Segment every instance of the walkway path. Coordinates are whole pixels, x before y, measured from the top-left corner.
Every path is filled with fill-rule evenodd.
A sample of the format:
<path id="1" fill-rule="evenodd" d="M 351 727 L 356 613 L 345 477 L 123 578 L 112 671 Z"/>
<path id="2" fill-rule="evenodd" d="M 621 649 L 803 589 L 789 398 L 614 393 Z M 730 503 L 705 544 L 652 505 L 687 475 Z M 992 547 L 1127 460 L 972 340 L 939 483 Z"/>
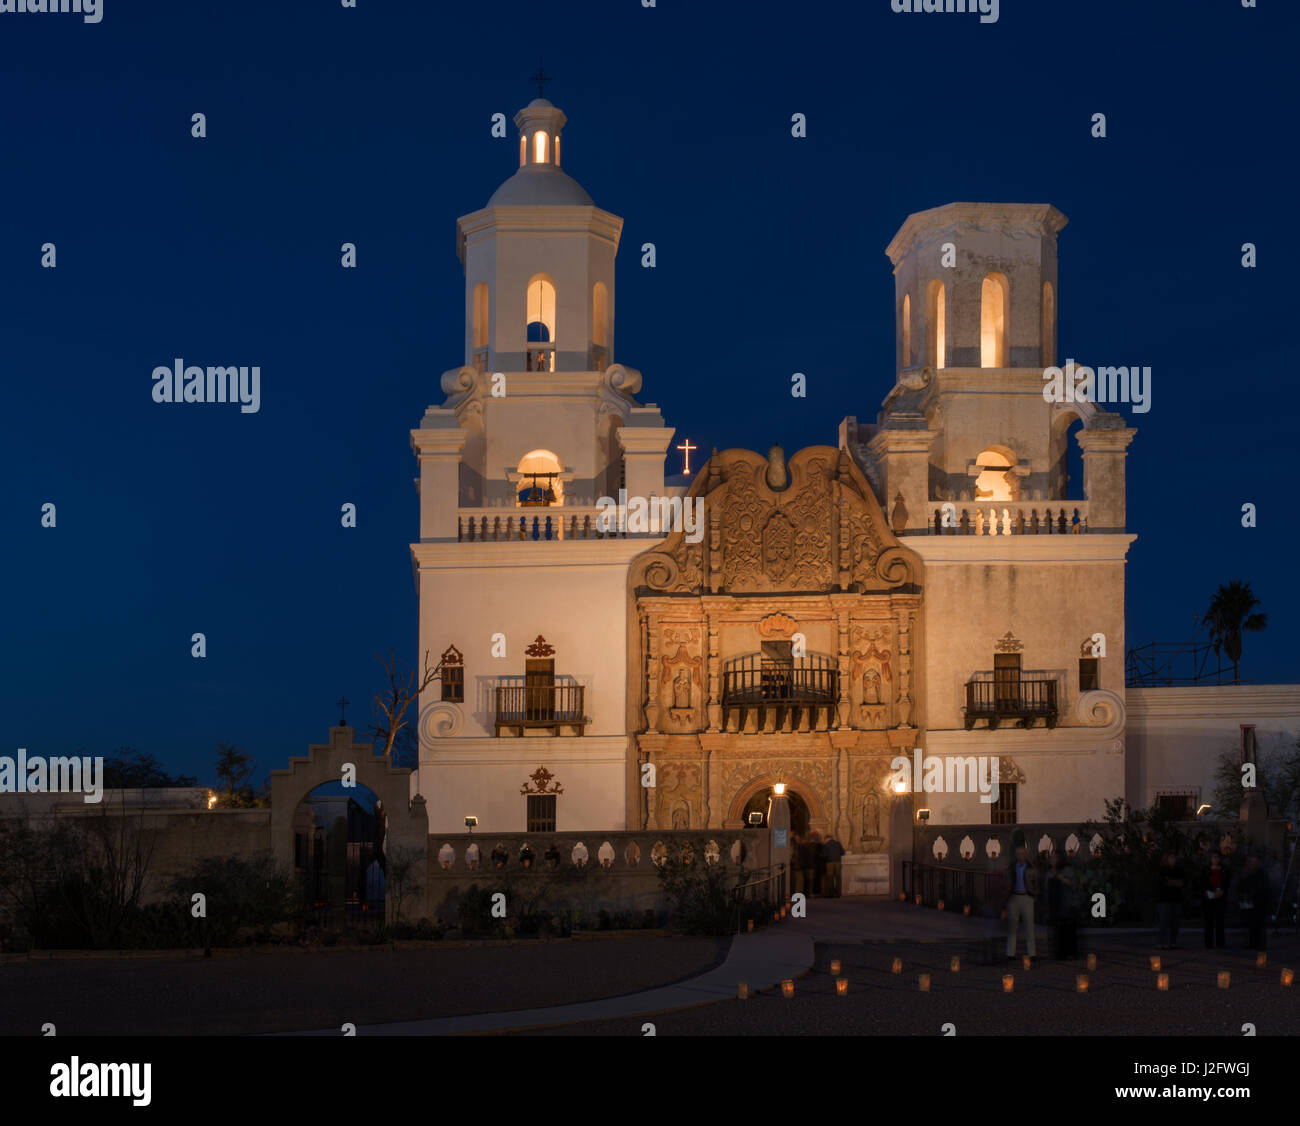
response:
<path id="1" fill-rule="evenodd" d="M 783 980 L 800 977 L 813 966 L 816 942 L 977 940 L 1005 933 L 1005 924 L 877 899 L 854 898 L 835 900 L 811 899 L 808 918 L 787 920 L 736 937 L 723 964 L 686 981 L 641 992 L 575 1004 L 528 1010 L 507 1011 L 358 1027 L 358 1035 L 452 1035 L 523 1029 L 579 1022 L 641 1016 L 735 998 L 739 981 L 747 982 L 752 992 L 774 987 Z M 338 1036 L 337 1028 L 312 1034 Z"/>

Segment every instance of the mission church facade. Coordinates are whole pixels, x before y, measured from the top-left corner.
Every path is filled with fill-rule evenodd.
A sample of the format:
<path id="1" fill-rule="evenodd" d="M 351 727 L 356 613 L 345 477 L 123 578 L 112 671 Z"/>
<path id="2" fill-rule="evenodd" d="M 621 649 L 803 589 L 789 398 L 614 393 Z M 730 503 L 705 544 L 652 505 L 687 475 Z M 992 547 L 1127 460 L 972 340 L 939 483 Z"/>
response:
<path id="1" fill-rule="evenodd" d="M 443 405 L 429 407 L 410 440 L 419 462 L 420 541 L 411 547 L 419 600 L 419 652 L 442 662 L 442 674 L 419 700 L 419 764 L 411 788 L 426 799 L 431 834 L 457 833 L 472 815 L 485 833 L 740 828 L 784 781 L 796 826 L 834 832 L 852 854 L 880 858 L 909 847 L 915 802 L 898 800 L 891 763 L 900 754 L 997 756 L 998 808 L 973 793 L 924 794 L 933 823 L 1050 822 L 1101 816 L 1105 800 L 1149 783 L 1125 763 L 1125 653 L 1125 453 L 1135 433 L 1120 416 L 1086 402 L 1045 402 L 1042 369 L 1056 362 L 1057 238 L 1067 219 L 1051 205 L 953 204 L 910 216 L 888 247 L 896 281 L 896 376 L 875 424 L 845 418 L 835 444 L 786 451 L 717 450 L 687 485 L 665 483 L 664 459 L 674 433 L 654 403 L 641 403 L 642 375 L 615 357 L 615 260 L 623 221 L 595 204 L 561 166 L 564 113 L 541 97 L 518 112 L 519 166 L 481 209 L 458 219 L 458 248 L 465 275 L 465 363 L 442 375 Z M 703 535 L 604 530 L 599 499 L 629 497 L 703 500 Z M 1082 448 L 1082 499 L 1069 499 L 1068 443 Z"/>

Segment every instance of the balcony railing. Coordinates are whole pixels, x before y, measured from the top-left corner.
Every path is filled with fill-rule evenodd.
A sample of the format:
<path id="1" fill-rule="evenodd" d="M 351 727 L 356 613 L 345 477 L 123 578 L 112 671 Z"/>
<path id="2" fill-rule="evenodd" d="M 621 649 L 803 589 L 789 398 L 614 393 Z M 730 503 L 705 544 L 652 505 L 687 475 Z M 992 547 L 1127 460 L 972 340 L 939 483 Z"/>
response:
<path id="1" fill-rule="evenodd" d="M 611 530 L 607 532 L 599 530 L 597 517 L 605 510 L 592 506 L 558 506 L 543 508 L 460 508 L 458 518 L 458 542 L 517 542 L 602 539 L 624 537 L 626 533 L 617 532 L 617 520 L 610 520 Z"/>
<path id="2" fill-rule="evenodd" d="M 1012 504 L 953 502 L 953 507 L 948 509 L 946 519 L 943 503 L 934 508 L 927 529 L 933 535 L 973 535 L 984 536 L 1084 534 L 1088 533 L 1089 509 L 1088 501 L 1073 501 L 1044 502 L 1029 507 L 1019 502 Z"/>
<path id="3" fill-rule="evenodd" d="M 526 729 L 544 729 L 558 735 L 562 726 L 576 728 L 576 734 L 582 735 L 588 721 L 584 711 L 584 685 L 552 684 L 543 685 L 517 684 L 495 687 L 495 722 L 497 735 L 510 734 L 512 730 L 522 737 Z"/>
<path id="4" fill-rule="evenodd" d="M 989 730 L 995 730 L 1003 720 L 1015 720 L 1021 728 L 1031 727 L 1041 717 L 1048 728 L 1055 728 L 1058 719 L 1057 681 L 1050 677 L 1021 677 L 1017 679 L 974 679 L 966 683 L 965 730 L 972 730 L 977 720 L 985 720 Z"/>
<path id="5" fill-rule="evenodd" d="M 540 371 L 551 372 L 555 370 L 555 343 L 527 343 L 526 370 L 530 372 L 536 372 Z"/>
<path id="6" fill-rule="evenodd" d="M 805 714 L 813 730 L 829 725 L 839 692 L 839 671 L 834 658 L 820 654 L 811 654 L 788 661 L 764 660 L 760 654 L 750 654 L 725 662 L 722 677 L 722 705 L 729 722 L 734 719 L 737 730 L 744 730 L 751 715 L 759 729 L 765 729 L 770 719 L 774 729 L 799 729 Z"/>

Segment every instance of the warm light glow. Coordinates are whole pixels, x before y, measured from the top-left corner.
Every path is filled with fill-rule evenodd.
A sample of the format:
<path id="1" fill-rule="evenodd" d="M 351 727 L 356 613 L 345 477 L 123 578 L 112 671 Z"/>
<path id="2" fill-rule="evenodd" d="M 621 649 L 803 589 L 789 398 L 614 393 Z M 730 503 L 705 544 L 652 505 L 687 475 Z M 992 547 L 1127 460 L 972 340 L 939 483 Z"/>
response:
<path id="1" fill-rule="evenodd" d="M 900 778 L 894 782 L 893 789 L 896 794 L 902 794 L 907 792 L 907 786 L 906 781 Z"/>
<path id="2" fill-rule="evenodd" d="M 918 981 L 919 991 L 926 992 L 930 991 L 931 980 L 930 975 L 926 973 L 919 974 Z"/>
<path id="3" fill-rule="evenodd" d="M 950 972 L 960 972 L 960 957 L 956 956 L 950 957 Z"/>
<path id="4" fill-rule="evenodd" d="M 1157 987 L 1158 991 L 1168 991 L 1169 987 L 1169 975 L 1166 973 L 1160 973 L 1157 977 Z"/>
<path id="5" fill-rule="evenodd" d="M 1097 958 L 1095 954 L 1088 954 L 1086 961 L 1087 969 L 1091 972 L 1095 972 L 1097 968 Z"/>
<path id="6" fill-rule="evenodd" d="M 1157 956 L 1150 956 L 1150 969 L 1153 971 L 1159 971 L 1161 968 L 1161 959 Z"/>
<path id="7" fill-rule="evenodd" d="M 922 894 L 918 893 L 915 896 L 915 905 L 922 905 L 923 899 Z"/>
<path id="8" fill-rule="evenodd" d="M 937 901 L 937 908 L 939 911 L 943 911 L 945 907 L 945 901 L 941 899 Z"/>
<path id="9" fill-rule="evenodd" d="M 750 919 L 746 921 L 748 925 L 747 928 L 748 932 L 752 932 L 754 928 L 754 919 Z"/>
<path id="10" fill-rule="evenodd" d="M 1042 294 L 1042 363 L 1044 367 L 1055 365 L 1055 355 L 1056 351 L 1055 340 L 1056 316 L 1054 291 L 1050 282 L 1044 282 Z"/>
<path id="11" fill-rule="evenodd" d="M 472 301 L 472 346 L 477 349 L 488 345 L 489 290 L 486 283 L 480 282 L 474 286 Z"/>
<path id="12" fill-rule="evenodd" d="M 546 163 L 547 159 L 547 134 L 541 130 L 534 134 L 534 163 Z"/>
<path id="13" fill-rule="evenodd" d="M 1011 462 L 1006 456 L 992 449 L 986 449 L 979 454 L 976 461 L 981 470 L 975 482 L 976 501 L 1006 502 L 1012 500 L 1010 477 Z"/>
<path id="14" fill-rule="evenodd" d="M 902 313 L 903 327 L 902 366 L 906 368 L 911 366 L 910 295 L 905 294 Z"/>
<path id="15" fill-rule="evenodd" d="M 607 344 L 607 288 L 603 282 L 596 282 L 593 287 L 592 314 L 593 325 L 592 332 L 592 342 L 596 347 L 605 348 Z"/>
<path id="16" fill-rule="evenodd" d="M 738 999 L 745 1000 L 749 998 L 749 990 L 748 983 L 741 981 L 738 986 Z"/>
<path id="17" fill-rule="evenodd" d="M 1079 993 L 1087 993 L 1089 988 L 1089 977 L 1085 974 L 1076 975 L 1076 991 Z"/>
<path id="18" fill-rule="evenodd" d="M 1022 960 L 1022 966 L 1025 971 L 1029 971 L 1032 965 L 1030 956 L 1025 955 Z"/>
<path id="19" fill-rule="evenodd" d="M 788 979 L 781 982 L 782 996 L 788 999 L 794 996 L 794 982 Z"/>
<path id="20" fill-rule="evenodd" d="M 943 283 L 937 280 L 930 283 L 927 292 L 928 334 L 929 363 L 938 370 L 945 366 L 946 352 L 945 323 L 946 316 L 945 303 L 945 292 Z"/>
<path id="21" fill-rule="evenodd" d="M 1217 975 L 1217 984 L 1219 989 L 1228 989 L 1230 986 L 1230 971 L 1220 971 Z"/>
<path id="22" fill-rule="evenodd" d="M 1293 974 L 1293 970 L 1289 968 L 1284 968 L 1281 972 L 1281 985 L 1290 987 L 1293 983 L 1294 976 Z"/>
<path id="23" fill-rule="evenodd" d="M 784 783 L 779 782 L 773 785 L 773 790 L 776 796 L 784 796 L 786 787 Z"/>
<path id="24" fill-rule="evenodd" d="M 207 809 L 211 810 L 215 807 L 218 801 L 218 796 L 215 792 L 209 791 L 207 799 Z"/>
<path id="25" fill-rule="evenodd" d="M 1008 303 L 1008 281 L 1001 273 L 992 273 L 984 278 L 981 291 L 981 368 L 999 368 L 1007 366 L 1007 356 L 1006 339 Z"/>
<path id="26" fill-rule="evenodd" d="M 848 980 L 845 978 L 838 978 L 836 982 L 836 989 L 837 995 L 842 996 L 847 995 L 848 985 Z"/>
<path id="27" fill-rule="evenodd" d="M 971 905 L 967 904 L 963 906 L 963 915 L 968 916 L 971 914 Z"/>
<path id="28" fill-rule="evenodd" d="M 1257 967 L 1262 968 L 1267 965 L 1267 954 L 1264 952 L 1257 953 L 1256 962 Z"/>
<path id="29" fill-rule="evenodd" d="M 549 279 L 538 276 L 530 280 L 527 289 L 526 324 L 542 324 L 546 330 L 546 342 L 554 342 L 556 338 L 555 314 L 556 310 L 556 294 L 555 287 Z"/>
<path id="30" fill-rule="evenodd" d="M 832 959 L 830 966 L 830 973 L 834 976 L 839 976 L 841 972 L 842 964 L 840 959 Z"/>
<path id="31" fill-rule="evenodd" d="M 902 972 L 903 965 L 902 964 L 902 959 L 895 957 L 892 962 L 891 972 L 898 974 Z"/>
<path id="32" fill-rule="evenodd" d="M 1011 975 L 1003 975 L 1002 980 L 1003 993 L 1009 993 L 1013 992 L 1014 986 L 1014 977 Z"/>

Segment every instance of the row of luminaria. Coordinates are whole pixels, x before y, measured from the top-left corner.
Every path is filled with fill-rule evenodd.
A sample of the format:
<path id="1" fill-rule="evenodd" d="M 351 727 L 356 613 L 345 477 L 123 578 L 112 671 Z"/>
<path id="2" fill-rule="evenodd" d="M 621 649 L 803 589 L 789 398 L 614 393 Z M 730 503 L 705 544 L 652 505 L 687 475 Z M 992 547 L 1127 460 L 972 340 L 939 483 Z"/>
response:
<path id="1" fill-rule="evenodd" d="M 503 843 L 498 842 L 487 855 L 487 865 L 499 870 L 515 863 L 524 868 L 558 869 L 564 861 L 560 847 L 555 842 L 542 849 L 524 841 L 514 853 Z M 601 869 L 610 870 L 615 866 L 618 851 L 607 839 L 596 850 L 596 861 Z M 579 841 L 571 849 L 567 860 L 574 868 L 586 868 L 591 859 L 590 851 L 583 841 Z M 680 863 L 687 865 L 695 863 L 696 847 L 689 840 L 674 844 L 672 853 Z M 626 868 L 638 868 L 642 858 L 641 848 L 636 841 L 629 841 L 623 852 L 623 863 Z M 464 852 L 465 866 L 471 871 L 477 870 L 483 862 L 483 854 L 477 843 L 469 843 Z M 444 843 L 438 851 L 438 863 L 443 870 L 451 870 L 456 864 L 456 850 L 451 843 Z M 650 849 L 650 858 L 655 867 L 663 867 L 670 855 L 670 846 L 660 839 Z M 718 841 L 710 839 L 705 843 L 702 852 L 704 863 L 711 866 L 720 863 L 722 853 Z M 738 867 L 746 857 L 746 849 L 742 841 L 738 839 L 732 842 L 729 852 L 732 863 Z"/>

